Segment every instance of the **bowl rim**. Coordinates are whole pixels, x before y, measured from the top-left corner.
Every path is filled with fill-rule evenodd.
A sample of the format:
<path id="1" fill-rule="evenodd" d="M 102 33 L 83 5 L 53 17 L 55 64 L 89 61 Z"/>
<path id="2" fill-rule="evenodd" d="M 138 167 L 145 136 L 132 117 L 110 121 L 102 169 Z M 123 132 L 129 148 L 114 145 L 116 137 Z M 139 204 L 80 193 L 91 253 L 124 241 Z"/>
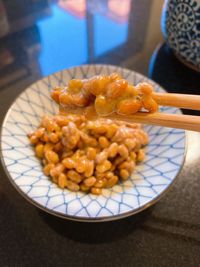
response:
<path id="1" fill-rule="evenodd" d="M 154 198 L 149 201 L 149 202 L 138 207 L 133 210 L 119 214 L 107 216 L 97 217 L 89 217 L 64 214 L 60 212 L 50 209 L 37 202 L 30 197 L 24 192 L 20 188 L 14 181 L 6 166 L 2 150 L 2 135 L 4 126 L 8 118 L 17 99 L 27 90 L 34 84 L 55 74 L 64 71 L 76 68 L 83 67 L 82 68 L 95 66 L 96 67 L 106 66 L 107 67 L 112 67 L 122 69 L 126 71 L 133 72 L 150 80 L 156 85 L 157 85 L 163 89 L 160 85 L 144 75 L 140 73 L 130 69 L 115 65 L 107 64 L 82 64 L 84 65 L 69 67 L 71 68 L 63 69 L 44 77 L 34 82 L 27 87 L 19 94 L 15 98 L 12 102 L 7 111 L 2 123 L 0 127 L 0 156 L 3 169 L 8 178 L 10 182 L 20 195 L 24 198 L 31 204 L 35 206 L 41 210 L 47 212 L 47 213 L 58 217 L 64 219 L 68 219 L 72 221 L 85 222 L 102 222 L 118 220 L 124 218 L 131 216 L 143 211 L 151 206 L 155 204 L 169 191 L 182 170 L 185 162 L 188 146 L 188 135 L 187 131 L 183 131 L 184 133 L 184 151 L 182 161 L 179 169 L 176 175 L 166 188 Z M 183 112 L 179 109 L 181 113 Z"/>

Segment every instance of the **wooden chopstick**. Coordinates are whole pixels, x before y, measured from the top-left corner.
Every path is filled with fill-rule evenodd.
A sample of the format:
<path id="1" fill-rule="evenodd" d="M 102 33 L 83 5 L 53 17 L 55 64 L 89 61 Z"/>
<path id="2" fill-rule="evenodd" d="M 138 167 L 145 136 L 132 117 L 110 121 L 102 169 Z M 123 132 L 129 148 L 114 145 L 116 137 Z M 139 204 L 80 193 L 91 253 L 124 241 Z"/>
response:
<path id="1" fill-rule="evenodd" d="M 163 113 L 155 112 L 157 113 L 142 112 L 138 112 L 131 115 L 120 115 L 116 113 L 111 114 L 105 117 L 105 118 L 109 119 L 118 120 L 130 123 L 134 123 L 134 122 L 154 125 L 168 127 L 172 128 L 176 128 L 200 132 L 200 116 L 187 115 L 177 114 L 171 114 Z M 73 114 L 85 115 L 89 120 L 94 120 L 99 118 L 99 116 L 95 110 L 94 105 L 84 108 L 79 108 L 73 109 L 69 108 L 69 109 L 60 106 L 60 115 Z M 185 97 L 183 97 L 185 102 L 179 103 L 175 101 L 171 103 L 168 103 L 169 99 L 169 93 L 166 101 L 166 94 L 159 93 L 162 99 L 160 102 L 167 104 L 165 105 L 173 104 L 179 107 L 183 107 L 183 106 L 188 108 L 188 102 L 190 108 L 197 103 L 196 96 L 192 96 L 189 98 L 194 100 L 186 102 Z M 171 98 L 175 100 L 174 96 Z M 164 100 L 162 100 L 165 99 L 165 103 Z"/>
<path id="2" fill-rule="evenodd" d="M 159 113 L 159 112 L 154 113 L 144 112 L 137 112 L 137 113 L 130 115 L 120 115 L 116 113 L 114 113 L 102 118 L 106 118 L 109 119 L 122 121 L 130 123 L 135 123 L 133 122 L 140 123 L 154 125 L 168 127 L 172 128 L 176 128 L 200 132 L 200 116 L 187 115 L 177 114 Z M 89 107 L 91 108 L 85 109 L 81 108 L 77 108 L 76 110 L 61 108 L 60 106 L 60 114 L 62 115 L 71 114 L 69 113 L 74 114 L 85 115 L 87 119 L 91 120 L 95 120 L 101 117 L 96 113 L 94 106 Z"/>
<path id="3" fill-rule="evenodd" d="M 153 93 L 152 96 L 155 101 L 160 105 L 167 106 L 171 106 L 185 109 L 200 110 L 200 96 L 198 95 L 179 94 L 171 93 Z"/>
<path id="4" fill-rule="evenodd" d="M 132 115 L 119 115 L 115 113 L 105 118 L 111 119 L 118 120 L 126 122 L 131 123 L 135 122 L 140 123 L 155 125 L 168 127 L 172 128 L 176 128 L 200 132 L 200 116 L 186 115 L 177 114 L 155 113 L 141 112 L 139 112 Z"/>

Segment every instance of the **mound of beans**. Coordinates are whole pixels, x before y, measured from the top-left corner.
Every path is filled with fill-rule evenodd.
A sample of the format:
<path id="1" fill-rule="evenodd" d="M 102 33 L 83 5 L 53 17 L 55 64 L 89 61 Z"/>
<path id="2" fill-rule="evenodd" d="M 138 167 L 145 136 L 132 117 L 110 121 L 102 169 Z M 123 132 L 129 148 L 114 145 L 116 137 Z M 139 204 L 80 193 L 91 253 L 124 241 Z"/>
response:
<path id="1" fill-rule="evenodd" d="M 149 112 L 155 112 L 158 110 L 158 106 L 157 102 L 153 98 L 153 88 L 150 84 L 146 83 L 139 83 L 138 85 L 134 86 L 130 84 L 117 73 L 112 73 L 111 75 L 107 75 L 95 76 L 89 79 L 85 80 L 73 79 L 69 82 L 67 86 L 63 88 L 58 87 L 54 88 L 52 94 L 52 98 L 61 106 L 65 108 L 82 107 L 86 107 L 94 104 L 95 109 L 98 114 L 102 116 L 106 116 L 115 112 L 122 115 L 128 115 L 133 114 L 143 109 Z"/>
<path id="2" fill-rule="evenodd" d="M 89 121 L 82 115 L 57 115 L 52 117 L 48 116 L 44 116 L 38 129 L 29 135 L 30 142 L 34 147 L 36 156 L 40 159 L 43 165 L 43 171 L 45 175 L 50 176 L 53 182 L 57 184 L 61 188 L 66 188 L 72 191 L 81 191 L 98 195 L 101 194 L 103 188 L 109 188 L 117 184 L 121 180 L 123 181 L 128 179 L 133 171 L 137 162 L 143 161 L 145 155 L 142 148 L 148 143 L 148 137 L 139 124 L 127 124 L 120 122 L 116 122 L 106 119 L 101 119 L 94 121 Z"/>

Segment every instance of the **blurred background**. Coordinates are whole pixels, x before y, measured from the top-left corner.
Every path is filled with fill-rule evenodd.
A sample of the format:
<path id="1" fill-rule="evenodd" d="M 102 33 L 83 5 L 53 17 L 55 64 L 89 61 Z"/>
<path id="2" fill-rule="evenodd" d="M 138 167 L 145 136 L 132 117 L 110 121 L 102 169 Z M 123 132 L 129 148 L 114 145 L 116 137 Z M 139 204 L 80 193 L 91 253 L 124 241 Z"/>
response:
<path id="1" fill-rule="evenodd" d="M 160 28 L 160 22 L 163 0 L 145 1 L 147 0 L 104 0 L 100 1 L 96 0 L 60 0 L 56 1 L 40 0 L 0 0 L 0 88 L 10 86 L 14 83 L 15 87 L 17 81 L 34 80 L 65 68 L 72 66 L 88 63 L 106 63 L 124 66 L 148 75 L 148 68 L 151 56 L 156 47 L 163 39 Z"/>

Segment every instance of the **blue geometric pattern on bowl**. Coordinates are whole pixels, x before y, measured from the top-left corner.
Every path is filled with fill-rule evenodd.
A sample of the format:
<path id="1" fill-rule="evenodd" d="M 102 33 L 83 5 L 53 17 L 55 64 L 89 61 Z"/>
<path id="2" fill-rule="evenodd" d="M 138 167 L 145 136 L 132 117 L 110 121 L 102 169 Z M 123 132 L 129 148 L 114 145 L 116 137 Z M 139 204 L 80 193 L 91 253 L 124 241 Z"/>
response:
<path id="1" fill-rule="evenodd" d="M 50 91 L 53 86 L 66 84 L 71 78 L 85 78 L 100 74 L 108 74 L 114 72 L 119 72 L 131 83 L 136 84 L 143 81 L 147 81 L 153 84 L 157 91 L 164 91 L 158 85 L 142 75 L 132 71 L 118 67 L 107 65 L 84 65 L 82 66 L 64 70 L 49 76 L 35 83 L 28 88 L 18 97 L 10 108 L 3 123 L 1 141 L 3 164 L 12 183 L 21 194 L 33 204 L 46 211 L 55 215 L 71 219 L 83 221 L 110 220 L 125 217 L 140 211 L 155 203 L 172 183 L 177 175 L 184 161 L 185 147 L 185 131 L 179 129 L 175 129 L 153 126 L 144 126 L 150 138 L 150 142 L 146 149 L 146 157 L 144 162 L 138 166 L 129 180 L 119 184 L 110 189 L 104 189 L 102 196 L 97 196 L 80 192 L 72 192 L 66 189 L 62 190 L 56 184 L 52 183 L 48 177 L 43 174 L 40 162 L 36 157 L 27 137 L 27 133 L 33 132 L 39 124 L 43 114 L 55 114 L 58 108 L 50 98 Z M 180 113 L 180 110 L 170 107 L 166 108 L 161 107 L 162 112 L 175 113 Z"/>
<path id="2" fill-rule="evenodd" d="M 166 39 L 168 40 L 170 46 L 175 52 L 178 55 L 188 62 L 193 64 L 195 66 L 200 69 L 200 0 L 166 0 L 163 10 L 162 25 L 162 29 Z"/>

